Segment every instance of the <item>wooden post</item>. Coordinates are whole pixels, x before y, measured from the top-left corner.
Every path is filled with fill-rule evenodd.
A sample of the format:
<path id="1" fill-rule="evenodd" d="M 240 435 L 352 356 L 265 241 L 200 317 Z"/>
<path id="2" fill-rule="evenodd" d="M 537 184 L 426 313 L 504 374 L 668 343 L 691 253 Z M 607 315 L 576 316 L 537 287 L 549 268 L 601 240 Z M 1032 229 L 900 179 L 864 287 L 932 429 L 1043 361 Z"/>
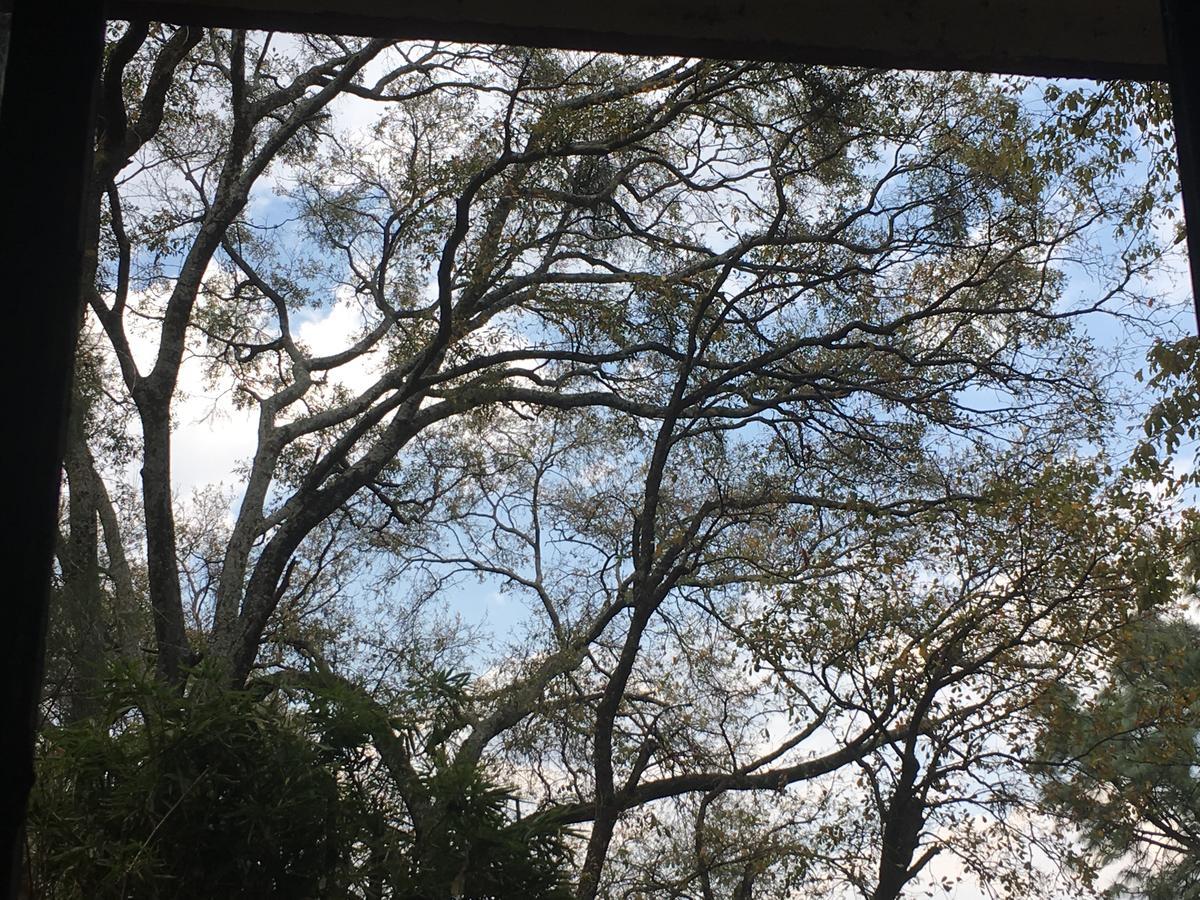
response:
<path id="1" fill-rule="evenodd" d="M 1200 142 L 1200 53 L 1195 43 L 1200 39 L 1200 4 L 1193 0 L 1162 0 L 1163 25 L 1169 72 L 1169 79 L 1185 220 L 1193 297 L 1198 329 L 1200 334 Z"/>
<path id="2" fill-rule="evenodd" d="M 101 2 L 73 2 L 69 8 L 42 0 L 16 0 L 11 7 L 11 26 L 0 107 L 0 296 L 3 307 L 3 383 L 6 396 L 2 445 L 4 553 L 3 621 L 0 631 L 0 883 L 6 897 L 17 897 L 22 867 L 24 815 L 33 777 L 33 745 L 42 675 L 49 579 L 55 538 L 68 391 L 76 343 L 82 246 L 82 206 L 93 141 L 93 85 L 103 49 L 104 19 Z"/>

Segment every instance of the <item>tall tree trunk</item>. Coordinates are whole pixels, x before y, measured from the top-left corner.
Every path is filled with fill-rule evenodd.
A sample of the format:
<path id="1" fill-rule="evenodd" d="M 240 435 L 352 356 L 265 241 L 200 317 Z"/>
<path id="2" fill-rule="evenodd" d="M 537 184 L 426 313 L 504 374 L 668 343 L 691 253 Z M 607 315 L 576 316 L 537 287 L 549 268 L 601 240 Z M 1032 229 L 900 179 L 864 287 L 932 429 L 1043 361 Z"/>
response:
<path id="1" fill-rule="evenodd" d="M 593 758 L 596 780 L 595 814 L 577 891 L 578 900 L 594 900 L 599 889 L 601 877 L 619 814 L 613 768 L 613 736 L 614 722 L 639 650 L 642 637 L 656 606 L 652 597 L 647 597 L 635 609 L 619 660 L 598 706 Z"/>
<path id="2" fill-rule="evenodd" d="M 97 712 L 105 662 L 105 639 L 104 595 L 100 579 L 98 512 L 89 454 L 86 447 L 86 401 L 75 388 L 71 401 L 64 461 L 68 484 L 68 532 L 61 552 L 63 587 L 59 600 L 62 619 L 68 638 L 70 669 L 65 685 L 64 710 L 67 721 L 79 721 Z"/>
<path id="3" fill-rule="evenodd" d="M 183 667 L 191 656 L 184 625 L 176 546 L 170 463 L 170 413 L 154 406 L 138 404 L 142 409 L 144 444 L 142 475 L 150 598 L 157 651 L 156 674 L 167 683 L 178 685 L 183 681 Z"/>

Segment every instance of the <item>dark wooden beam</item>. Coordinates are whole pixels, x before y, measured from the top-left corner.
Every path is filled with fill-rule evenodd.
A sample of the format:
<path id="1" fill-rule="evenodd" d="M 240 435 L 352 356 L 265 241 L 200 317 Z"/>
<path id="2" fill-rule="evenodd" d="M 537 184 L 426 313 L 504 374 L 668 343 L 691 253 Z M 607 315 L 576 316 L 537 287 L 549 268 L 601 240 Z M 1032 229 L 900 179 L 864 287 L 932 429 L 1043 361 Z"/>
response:
<path id="1" fill-rule="evenodd" d="M 1157 0 L 735 0 L 608 0 L 598 3 L 480 0 L 112 0 L 109 11 L 116 18 L 146 18 L 183 23 L 384 36 L 510 43 L 650 54 L 793 60 L 829 64 L 1109 78 L 1165 79 L 1166 63 Z"/>
<path id="2" fill-rule="evenodd" d="M 1181 188 L 1186 225 L 1194 305 L 1198 330 L 1200 334 L 1200 46 L 1200 4 L 1195 0 L 1162 0 L 1162 16 L 1170 73 L 1169 81 L 1175 129 Z"/>
<path id="3" fill-rule="evenodd" d="M 104 20 L 100 2 L 75 2 L 70 17 L 41 0 L 16 0 L 12 7 L 11 28 L 0 108 L 0 195 L 4 198 L 0 245 L 5 336 L 2 367 L 6 396 L 2 462 L 3 494 L 5 619 L 0 632 L 0 888 L 15 897 L 21 865 L 23 819 L 33 776 L 35 720 L 42 675 L 49 578 L 55 541 L 66 404 L 79 318 L 82 235 L 81 211 L 92 143 L 92 86 L 102 50 Z"/>

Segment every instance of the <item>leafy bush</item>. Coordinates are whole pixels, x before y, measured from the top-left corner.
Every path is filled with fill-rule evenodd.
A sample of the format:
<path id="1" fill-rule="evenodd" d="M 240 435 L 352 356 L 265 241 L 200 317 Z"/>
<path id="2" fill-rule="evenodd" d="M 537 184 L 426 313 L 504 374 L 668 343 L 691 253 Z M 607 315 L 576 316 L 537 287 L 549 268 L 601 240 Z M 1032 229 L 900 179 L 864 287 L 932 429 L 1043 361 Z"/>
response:
<path id="1" fill-rule="evenodd" d="M 513 822 L 508 813 L 513 797 L 478 768 L 452 764 L 442 745 L 449 733 L 443 727 L 424 733 L 420 774 L 404 784 L 381 764 L 371 742 L 380 729 L 411 743 L 424 722 L 444 723 L 460 701 L 466 680 L 436 673 L 397 703 L 402 712 L 395 717 L 349 682 L 335 677 L 302 679 L 303 688 L 288 692 L 234 691 L 201 674 L 192 678 L 189 692 L 183 695 L 155 680 L 122 673 L 107 682 L 105 715 L 67 726 L 46 728 L 41 737 L 39 775 L 30 806 L 29 877 L 35 896 L 59 900 L 119 898 L 149 900 L 161 898 L 460 897 L 476 900 L 516 896 L 547 900 L 566 896 L 567 849 L 555 824 L 536 816 Z M 415 828 L 400 795 L 414 799 L 426 813 L 422 829 Z"/>
<path id="2" fill-rule="evenodd" d="M 184 698 L 157 683 L 123 676 L 112 683 L 106 716 L 43 733 L 38 781 L 32 800 L 30 822 L 33 875 L 46 897 L 133 898 L 288 897 L 317 896 L 323 892 L 327 875 L 349 851 L 338 825 L 339 793 L 336 775 L 321 762 L 319 748 L 306 738 L 286 710 L 261 702 L 248 693 L 219 689 L 207 683 Z"/>

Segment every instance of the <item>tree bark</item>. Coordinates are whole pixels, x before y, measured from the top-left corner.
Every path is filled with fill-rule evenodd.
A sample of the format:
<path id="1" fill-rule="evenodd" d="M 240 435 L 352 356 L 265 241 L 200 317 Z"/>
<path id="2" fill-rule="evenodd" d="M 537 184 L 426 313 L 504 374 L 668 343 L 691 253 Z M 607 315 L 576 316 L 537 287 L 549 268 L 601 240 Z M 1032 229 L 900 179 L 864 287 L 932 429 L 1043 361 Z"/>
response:
<path id="1" fill-rule="evenodd" d="M 99 551 L 98 502 L 86 442 L 85 424 L 87 409 L 84 399 L 77 390 L 73 392 L 68 424 L 64 467 L 69 487 L 68 504 L 68 531 L 62 553 L 62 591 L 58 601 L 69 645 L 70 672 L 66 674 L 64 709 L 67 722 L 84 720 L 97 712 L 105 662 L 105 618 L 103 614 L 104 596 L 100 579 Z"/>

